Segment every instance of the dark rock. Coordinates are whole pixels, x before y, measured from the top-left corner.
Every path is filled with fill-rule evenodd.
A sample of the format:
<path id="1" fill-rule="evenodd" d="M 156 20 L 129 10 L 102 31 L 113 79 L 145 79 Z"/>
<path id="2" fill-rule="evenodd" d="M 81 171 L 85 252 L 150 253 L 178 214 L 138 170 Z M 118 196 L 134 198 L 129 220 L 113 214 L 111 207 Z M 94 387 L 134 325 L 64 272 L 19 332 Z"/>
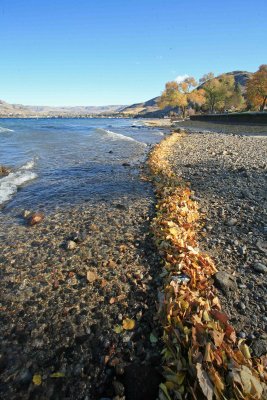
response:
<path id="1" fill-rule="evenodd" d="M 121 396 L 125 395 L 124 394 L 125 388 L 124 390 L 124 385 L 120 382 L 115 380 L 114 382 L 113 380 L 113 384 L 114 390 L 116 395 Z"/>
<path id="2" fill-rule="evenodd" d="M 231 275 L 225 272 L 221 271 L 218 271 L 214 276 L 215 286 L 222 290 L 224 294 L 228 295 L 230 293 L 228 292 L 235 291 L 237 288 L 237 286 L 235 278 Z"/>
<path id="3" fill-rule="evenodd" d="M 77 243 L 81 243 L 82 242 L 86 239 L 87 235 L 87 232 L 84 230 L 80 230 L 82 231 L 77 231 L 70 234 L 69 239 L 69 240 L 73 241 Z"/>
<path id="4" fill-rule="evenodd" d="M 21 385 L 29 385 L 31 382 L 33 374 L 28 370 L 30 369 L 23 369 L 19 374 L 17 377 L 17 382 Z"/>
<path id="5" fill-rule="evenodd" d="M 10 169 L 2 165 L 0 165 L 0 176 L 4 176 L 8 175 L 11 171 Z"/>
<path id="6" fill-rule="evenodd" d="M 6 368 L 8 363 L 8 359 L 6 355 L 5 354 L 1 354 L 0 357 L 0 373 Z"/>
<path id="7" fill-rule="evenodd" d="M 120 204 L 116 204 L 115 206 L 117 209 L 124 210 L 126 211 L 127 209 L 128 208 L 124 205 Z"/>
<path id="8" fill-rule="evenodd" d="M 127 167 L 127 166 L 131 166 L 130 163 L 129 163 L 126 162 L 122 164 L 122 166 Z"/>
<path id="9" fill-rule="evenodd" d="M 253 265 L 253 269 L 258 272 L 261 273 L 267 273 L 267 266 L 263 265 L 265 264 L 260 263 L 256 263 Z"/>
<path id="10" fill-rule="evenodd" d="M 267 352 L 267 341 L 264 339 L 255 339 L 257 340 L 253 341 L 251 346 L 253 353 L 254 356 L 259 357 L 266 354 Z"/>
<path id="11" fill-rule="evenodd" d="M 44 217 L 44 214 L 42 213 L 33 213 L 27 218 L 27 222 L 29 226 L 33 226 L 37 224 L 38 224 L 43 221 Z"/>
<path id="12" fill-rule="evenodd" d="M 125 388 L 125 395 L 128 400 L 155 400 L 158 396 L 158 387 L 162 380 L 162 377 L 157 370 L 149 365 L 142 365 L 138 363 L 133 363 L 125 368 L 125 373 L 123 377 L 123 381 Z"/>

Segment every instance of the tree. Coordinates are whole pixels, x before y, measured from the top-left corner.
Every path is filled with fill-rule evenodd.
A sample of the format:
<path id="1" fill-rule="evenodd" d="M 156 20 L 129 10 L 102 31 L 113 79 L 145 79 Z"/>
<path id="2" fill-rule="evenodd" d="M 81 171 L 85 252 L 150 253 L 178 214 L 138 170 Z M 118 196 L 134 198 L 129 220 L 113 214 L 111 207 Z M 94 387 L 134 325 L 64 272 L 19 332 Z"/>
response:
<path id="1" fill-rule="evenodd" d="M 212 79 L 214 79 L 214 74 L 211 72 L 208 73 L 203 75 L 203 77 L 199 79 L 199 83 L 201 84 L 206 82 Z"/>
<path id="2" fill-rule="evenodd" d="M 234 77 L 230 75 L 221 75 L 219 78 L 211 79 L 204 83 L 203 88 L 205 92 L 206 102 L 210 112 L 212 113 L 216 110 L 225 110 L 227 103 L 229 99 L 233 94 L 235 86 Z"/>
<path id="3" fill-rule="evenodd" d="M 190 99 L 191 91 L 197 84 L 197 83 L 193 77 L 188 77 L 183 81 L 179 83 L 175 81 L 168 82 L 165 86 L 165 89 L 160 97 L 158 101 L 158 106 L 163 109 L 168 106 L 175 107 L 180 107 L 184 118 L 186 114 L 186 108 Z"/>
<path id="4" fill-rule="evenodd" d="M 191 92 L 188 97 L 190 102 L 196 107 L 200 107 L 204 105 L 206 101 L 205 94 L 205 93 L 204 89 L 199 89 Z"/>
<path id="5" fill-rule="evenodd" d="M 238 85 L 235 85 L 235 88 L 231 96 L 227 99 L 226 103 L 226 107 L 239 110 L 243 108 L 245 103 L 240 84 L 236 84 Z"/>
<path id="6" fill-rule="evenodd" d="M 248 101 L 254 108 L 259 109 L 263 112 L 266 105 L 267 99 L 267 64 L 265 64 L 260 66 L 257 72 L 253 74 L 251 78 L 248 80 L 246 90 L 247 97 Z"/>

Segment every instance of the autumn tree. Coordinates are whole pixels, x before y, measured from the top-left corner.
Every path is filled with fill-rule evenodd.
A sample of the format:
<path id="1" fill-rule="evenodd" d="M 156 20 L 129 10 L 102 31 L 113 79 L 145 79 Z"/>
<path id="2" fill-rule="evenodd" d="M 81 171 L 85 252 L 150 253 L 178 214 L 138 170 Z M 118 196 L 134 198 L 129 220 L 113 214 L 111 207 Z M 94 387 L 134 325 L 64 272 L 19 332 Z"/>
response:
<path id="1" fill-rule="evenodd" d="M 195 108 L 203 106 L 206 102 L 205 92 L 204 89 L 200 89 L 202 88 L 195 90 L 190 93 L 188 97 L 190 102 L 194 105 Z"/>
<path id="2" fill-rule="evenodd" d="M 189 77 L 181 82 L 172 81 L 165 84 L 165 89 L 160 97 L 158 102 L 158 106 L 163 109 L 168 106 L 181 108 L 183 116 L 184 118 L 186 114 L 186 108 L 190 100 L 191 90 L 198 84 L 193 77 Z"/>
<path id="3" fill-rule="evenodd" d="M 208 73 L 203 75 L 203 77 L 199 79 L 199 83 L 202 84 L 212 79 L 214 79 L 214 74 L 211 72 Z"/>
<path id="4" fill-rule="evenodd" d="M 248 80 L 246 89 L 246 93 L 248 101 L 254 108 L 259 109 L 263 112 L 266 105 L 267 99 L 267 64 L 265 64 L 260 66 L 257 72 L 253 74 L 251 78 Z"/>
<path id="5" fill-rule="evenodd" d="M 203 85 L 203 90 L 205 91 L 206 103 L 208 107 L 210 112 L 212 113 L 216 110 L 224 110 L 227 106 L 227 102 L 232 95 L 234 91 L 235 85 L 234 77 L 230 75 L 221 75 L 220 77 L 208 80 Z"/>

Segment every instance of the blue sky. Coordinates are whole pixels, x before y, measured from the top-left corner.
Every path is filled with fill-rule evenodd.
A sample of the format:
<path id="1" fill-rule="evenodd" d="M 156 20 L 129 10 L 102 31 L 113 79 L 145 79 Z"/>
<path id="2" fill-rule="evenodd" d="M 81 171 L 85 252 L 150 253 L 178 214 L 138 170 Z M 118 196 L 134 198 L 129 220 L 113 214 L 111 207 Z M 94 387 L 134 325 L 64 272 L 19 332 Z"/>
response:
<path id="1" fill-rule="evenodd" d="M 175 0 L 123 0 L 0 0 L 0 99 L 14 103 L 38 105 L 92 105 L 127 104 L 147 100 L 158 95 L 163 90 L 165 82 L 185 74 L 192 75 L 198 78 L 210 71 L 216 74 L 234 70 L 242 70 L 255 71 L 260 64 L 267 63 L 267 1 L 227 0 L 222 1 L 200 0 L 183 1 Z"/>

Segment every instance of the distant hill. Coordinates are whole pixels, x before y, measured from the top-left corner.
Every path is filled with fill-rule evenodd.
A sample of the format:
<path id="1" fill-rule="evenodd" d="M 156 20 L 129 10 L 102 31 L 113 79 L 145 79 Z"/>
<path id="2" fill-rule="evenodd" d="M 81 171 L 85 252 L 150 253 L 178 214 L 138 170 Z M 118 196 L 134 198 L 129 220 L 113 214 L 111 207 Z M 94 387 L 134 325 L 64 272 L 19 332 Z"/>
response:
<path id="1" fill-rule="evenodd" d="M 57 117 L 55 116 L 61 117 L 93 115 L 112 114 L 117 112 L 126 107 L 119 105 L 97 106 L 86 106 L 64 107 L 37 106 L 26 106 L 19 104 L 10 104 L 4 101 L 0 100 L 0 117 L 49 117 Z"/>
<path id="2" fill-rule="evenodd" d="M 158 96 L 152 99 L 142 103 L 138 103 L 128 106 L 119 105 L 97 106 L 86 106 L 64 107 L 36 106 L 26 106 L 19 104 L 11 104 L 0 100 L 0 117 L 61 117 L 94 116 L 115 115 L 137 117 L 162 117 L 168 114 L 172 110 L 171 106 L 161 111 L 157 105 Z M 232 71 L 225 74 L 234 76 L 235 82 L 241 86 L 241 89 L 244 93 L 246 83 L 252 73 L 245 71 Z M 200 88 L 205 84 L 201 84 L 198 88 Z"/>
<path id="3" fill-rule="evenodd" d="M 160 117 L 166 115 L 171 109 L 170 107 L 163 110 L 159 109 L 157 105 L 158 96 L 152 99 L 142 103 L 133 104 L 133 105 L 125 107 L 121 111 L 122 114 L 133 116 L 148 117 Z M 249 78 L 252 74 L 251 72 L 243 71 L 234 71 L 226 73 L 226 75 L 230 75 L 234 76 L 235 83 L 240 85 L 242 92 L 244 92 L 246 83 Z M 199 88 L 203 87 L 204 83 L 198 87 Z"/>

